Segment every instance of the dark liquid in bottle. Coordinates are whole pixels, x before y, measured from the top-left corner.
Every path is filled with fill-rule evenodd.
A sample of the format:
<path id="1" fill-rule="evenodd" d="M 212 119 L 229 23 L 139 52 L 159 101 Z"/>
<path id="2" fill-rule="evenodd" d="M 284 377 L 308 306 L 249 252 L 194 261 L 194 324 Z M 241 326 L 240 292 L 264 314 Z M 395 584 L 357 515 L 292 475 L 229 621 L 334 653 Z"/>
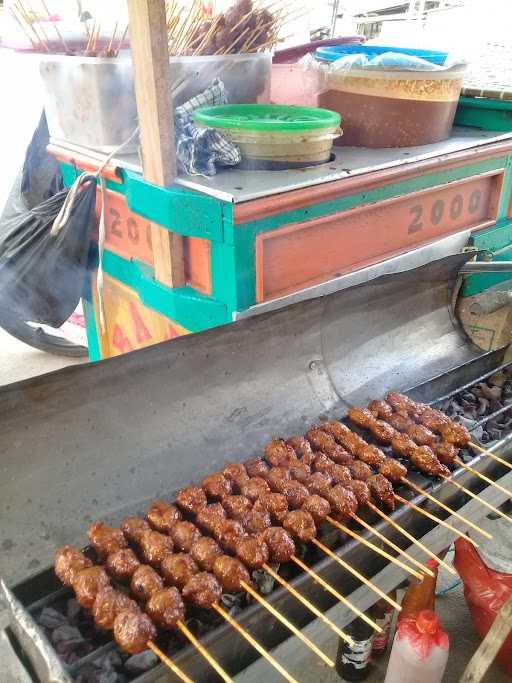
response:
<path id="1" fill-rule="evenodd" d="M 346 633 L 351 636 L 354 642 L 352 646 L 341 640 L 339 642 L 336 661 L 336 669 L 339 675 L 344 679 L 348 681 L 362 681 L 367 678 L 371 670 L 370 660 L 372 648 L 373 629 L 362 620 L 358 618 L 352 622 L 346 630 Z"/>

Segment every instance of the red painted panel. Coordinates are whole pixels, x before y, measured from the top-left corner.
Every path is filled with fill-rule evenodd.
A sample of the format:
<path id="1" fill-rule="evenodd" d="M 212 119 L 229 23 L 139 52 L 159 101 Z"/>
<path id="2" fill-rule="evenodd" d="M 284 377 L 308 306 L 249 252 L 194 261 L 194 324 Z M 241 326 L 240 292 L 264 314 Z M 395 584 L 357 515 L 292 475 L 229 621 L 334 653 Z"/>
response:
<path id="1" fill-rule="evenodd" d="M 211 295 L 212 290 L 211 279 L 211 245 L 209 241 L 205 239 L 193 237 L 185 237 L 183 240 L 185 267 L 185 274 L 187 283 L 191 286 L 204 294 Z"/>
<path id="2" fill-rule="evenodd" d="M 256 239 L 256 299 L 260 302 L 290 293 L 379 261 L 445 235 L 469 228 L 478 227 L 495 219 L 496 207 L 495 195 L 499 188 L 500 173 L 455 182 L 448 185 L 385 201 L 365 207 L 360 207 L 334 215 L 323 217 L 259 235 Z"/>

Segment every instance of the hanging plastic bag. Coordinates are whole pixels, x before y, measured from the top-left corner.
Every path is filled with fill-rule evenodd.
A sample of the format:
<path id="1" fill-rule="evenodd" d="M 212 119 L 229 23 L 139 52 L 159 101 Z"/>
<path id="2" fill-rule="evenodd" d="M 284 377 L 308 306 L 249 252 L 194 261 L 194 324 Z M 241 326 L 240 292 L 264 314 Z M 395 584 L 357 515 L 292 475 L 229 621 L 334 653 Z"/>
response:
<path id="1" fill-rule="evenodd" d="M 18 315 L 22 320 L 42 323 L 58 329 L 75 310 L 83 290 L 89 255 L 90 237 L 94 216 L 96 193 L 96 181 L 85 177 L 80 189 L 66 218 L 65 224 L 56 234 L 52 234 L 52 227 L 64 204 L 69 191 L 64 190 L 22 214 L 2 222 L 0 240 L 0 307 Z"/>

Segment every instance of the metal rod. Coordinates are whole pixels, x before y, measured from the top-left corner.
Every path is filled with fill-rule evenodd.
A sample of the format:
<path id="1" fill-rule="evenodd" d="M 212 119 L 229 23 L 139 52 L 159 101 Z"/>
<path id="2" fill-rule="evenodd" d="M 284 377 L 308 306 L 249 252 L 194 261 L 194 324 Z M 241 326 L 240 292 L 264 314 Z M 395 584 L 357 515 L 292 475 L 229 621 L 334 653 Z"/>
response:
<path id="1" fill-rule="evenodd" d="M 459 274 L 484 273 L 497 273 L 510 272 L 512 275 L 512 261 L 471 261 L 463 265 L 459 270 Z"/>
<path id="2" fill-rule="evenodd" d="M 469 388 L 473 387 L 476 384 L 481 382 L 489 377 L 506 369 L 512 365 L 512 361 L 510 361 L 488 371 L 482 375 L 446 394 L 438 398 L 430 404 L 434 406 L 449 399 L 450 399 Z"/>

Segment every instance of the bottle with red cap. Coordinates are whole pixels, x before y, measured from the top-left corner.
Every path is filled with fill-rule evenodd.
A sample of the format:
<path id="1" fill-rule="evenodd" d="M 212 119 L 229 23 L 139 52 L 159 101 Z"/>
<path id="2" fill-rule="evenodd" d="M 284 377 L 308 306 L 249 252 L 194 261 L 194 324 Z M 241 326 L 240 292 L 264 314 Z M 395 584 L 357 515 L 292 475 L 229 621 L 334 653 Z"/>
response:
<path id="1" fill-rule="evenodd" d="M 449 650 L 449 640 L 448 636 L 441 626 L 437 615 L 432 610 L 426 609 L 407 616 L 399 621 L 391 653 L 384 683 L 441 683 L 447 663 Z"/>

